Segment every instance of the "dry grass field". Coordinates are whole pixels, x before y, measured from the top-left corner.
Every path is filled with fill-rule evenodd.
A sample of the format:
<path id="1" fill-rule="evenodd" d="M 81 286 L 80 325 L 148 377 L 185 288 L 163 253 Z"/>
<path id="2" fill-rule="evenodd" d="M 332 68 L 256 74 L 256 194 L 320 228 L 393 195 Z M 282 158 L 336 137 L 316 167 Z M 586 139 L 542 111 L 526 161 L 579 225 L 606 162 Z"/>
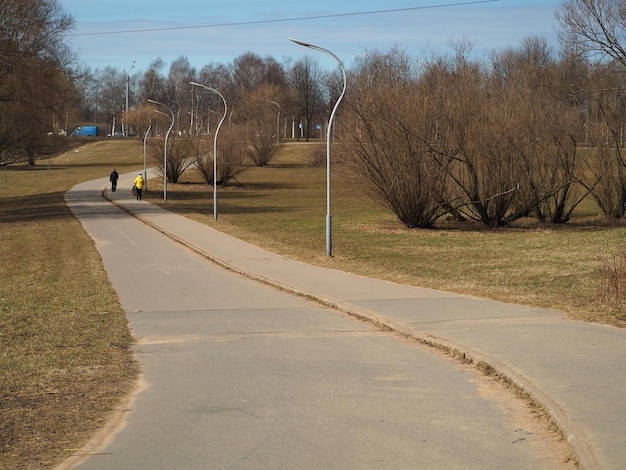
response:
<path id="1" fill-rule="evenodd" d="M 472 222 L 439 221 L 435 230 L 413 230 L 405 228 L 394 216 L 348 182 L 340 167 L 332 171 L 333 257 L 327 258 L 325 249 L 326 167 L 309 165 L 312 144 L 290 144 L 284 146 L 276 158 L 267 167 L 253 168 L 238 176 L 237 181 L 218 191 L 218 220 L 214 221 L 212 189 L 202 184 L 199 176 L 190 171 L 183 175 L 180 184 L 168 184 L 168 200 L 164 205 L 161 191 L 149 192 L 148 199 L 203 223 L 276 252 L 308 262 L 389 280 L 509 302 L 560 309 L 575 318 L 621 326 L 626 325 L 626 307 L 623 302 L 604 298 L 605 288 L 601 272 L 607 261 L 622 261 L 626 243 L 626 224 L 622 221 L 608 221 L 599 216 L 599 210 L 592 201 L 586 201 L 579 207 L 573 220 L 565 225 L 540 224 L 532 220 L 519 221 L 512 227 L 493 230 Z M 156 181 L 149 187 L 162 189 L 162 182 Z"/>
<path id="2" fill-rule="evenodd" d="M 227 187 L 219 189 L 218 221 L 213 220 L 212 190 L 192 171 L 185 172 L 179 184 L 168 184 L 168 202 L 162 202 L 162 181 L 151 180 L 146 199 L 260 246 L 301 260 L 374 277 L 506 301 L 561 309 L 573 318 L 625 326 L 626 308 L 622 302 L 603 299 L 602 269 L 607 260 L 623 260 L 626 226 L 620 221 L 609 223 L 598 217 L 597 209 L 590 201 L 581 207 L 572 223 L 560 227 L 524 221 L 506 229 L 492 230 L 470 223 L 440 222 L 435 230 L 409 230 L 350 184 L 339 168 L 333 170 L 333 257 L 325 255 L 326 167 L 309 164 L 316 144 L 285 144 L 270 166 L 249 168 Z M 38 165 L 35 169 L 17 165 L 0 169 L 0 456 L 0 468 L 50 468 L 76 450 L 105 421 L 110 411 L 132 386 L 139 370 L 133 359 L 127 321 L 92 241 L 64 205 L 63 194 L 76 183 L 107 176 L 114 166 L 121 173 L 136 171 L 143 166 L 142 142 L 134 140 L 101 140 Z"/>

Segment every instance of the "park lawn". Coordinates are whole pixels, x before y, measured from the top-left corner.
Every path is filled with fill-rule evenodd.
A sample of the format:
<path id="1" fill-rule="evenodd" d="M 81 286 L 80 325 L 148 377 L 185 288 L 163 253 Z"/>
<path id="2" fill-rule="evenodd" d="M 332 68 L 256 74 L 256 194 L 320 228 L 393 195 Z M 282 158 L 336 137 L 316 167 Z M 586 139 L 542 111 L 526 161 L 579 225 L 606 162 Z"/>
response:
<path id="1" fill-rule="evenodd" d="M 526 221 L 508 229 L 490 230 L 476 224 L 441 221 L 434 230 L 408 230 L 392 214 L 350 185 L 338 164 L 332 180 L 333 257 L 325 256 L 326 167 L 310 165 L 311 147 L 319 144 L 284 144 L 275 160 L 265 167 L 251 167 L 226 188 L 219 188 L 218 221 L 213 218 L 212 188 L 203 183 L 197 173 L 189 169 L 178 184 L 168 184 L 168 202 L 162 200 L 162 180 L 151 180 L 146 199 L 230 234 L 282 254 L 308 262 L 374 277 L 505 301 L 561 309 L 573 318 L 625 326 L 626 309 L 622 303 L 604 301 L 601 271 L 605 261 L 624 253 L 624 222 L 609 223 L 598 217 L 595 205 L 587 201 L 573 222 L 559 227 Z M 17 165 L 0 170 L 0 394 L 0 468 L 51 468 L 80 448 L 102 425 L 135 383 L 139 369 L 133 358 L 127 320 L 92 241 L 64 205 L 63 193 L 79 182 L 106 177 L 115 166 L 120 174 L 143 168 L 143 150 L 140 140 L 104 139 L 39 164 L 35 169 Z"/>
<path id="2" fill-rule="evenodd" d="M 199 175 L 191 169 L 183 174 L 179 184 L 168 184 L 168 201 L 162 202 L 162 189 L 149 193 L 148 199 L 169 209 L 272 251 L 307 262 L 378 278 L 508 302 L 559 309 L 574 318 L 622 326 L 626 325 L 626 308 L 623 303 L 605 299 L 601 270 L 607 260 L 619 259 L 626 248 L 626 224 L 622 221 L 606 221 L 600 215 L 596 205 L 590 200 L 581 205 L 572 221 L 561 225 L 540 224 L 532 220 L 523 220 L 508 228 L 490 229 L 476 223 L 441 220 L 433 230 L 406 229 L 392 214 L 350 183 L 339 164 L 333 169 L 331 186 L 332 214 L 332 257 L 326 257 L 325 217 L 326 213 L 326 166 L 309 165 L 307 148 L 318 144 L 284 144 L 278 155 L 267 167 L 251 167 L 225 188 L 218 188 L 218 219 L 214 221 L 212 188 L 203 184 Z M 162 188 L 162 181 L 155 180 L 150 187 Z"/>

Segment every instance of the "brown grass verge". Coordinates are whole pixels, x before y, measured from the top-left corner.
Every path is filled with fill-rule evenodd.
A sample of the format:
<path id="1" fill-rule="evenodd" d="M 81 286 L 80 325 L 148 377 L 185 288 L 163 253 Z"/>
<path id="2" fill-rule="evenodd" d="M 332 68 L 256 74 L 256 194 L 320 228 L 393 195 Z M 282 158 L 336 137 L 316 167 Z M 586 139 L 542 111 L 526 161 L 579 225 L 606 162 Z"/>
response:
<path id="1" fill-rule="evenodd" d="M 141 155 L 141 148 L 130 142 L 98 142 L 46 162 L 41 162 L 34 168 L 18 165 L 3 169 L 0 177 L 0 339 L 0 469 L 50 468 L 66 458 L 86 441 L 104 422 L 133 384 L 138 371 L 131 349 L 132 341 L 125 316 L 92 241 L 66 207 L 63 198 L 64 192 L 76 183 L 108 175 L 113 167 L 135 169 Z"/>

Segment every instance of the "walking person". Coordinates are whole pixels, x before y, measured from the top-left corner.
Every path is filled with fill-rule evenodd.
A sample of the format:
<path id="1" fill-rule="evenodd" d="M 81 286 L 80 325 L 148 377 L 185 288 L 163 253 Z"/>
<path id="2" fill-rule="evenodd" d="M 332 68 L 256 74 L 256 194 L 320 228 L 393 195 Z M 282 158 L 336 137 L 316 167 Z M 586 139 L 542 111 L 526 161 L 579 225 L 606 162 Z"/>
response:
<path id="1" fill-rule="evenodd" d="M 118 172 L 114 169 L 113 170 L 110 175 L 110 180 L 111 184 L 112 192 L 115 192 L 116 191 L 117 183 L 119 176 Z"/>
<path id="2" fill-rule="evenodd" d="M 144 187 L 144 179 L 141 173 L 135 178 L 134 182 L 134 186 L 136 190 L 136 196 L 137 200 L 141 201 L 142 199 L 142 191 Z"/>

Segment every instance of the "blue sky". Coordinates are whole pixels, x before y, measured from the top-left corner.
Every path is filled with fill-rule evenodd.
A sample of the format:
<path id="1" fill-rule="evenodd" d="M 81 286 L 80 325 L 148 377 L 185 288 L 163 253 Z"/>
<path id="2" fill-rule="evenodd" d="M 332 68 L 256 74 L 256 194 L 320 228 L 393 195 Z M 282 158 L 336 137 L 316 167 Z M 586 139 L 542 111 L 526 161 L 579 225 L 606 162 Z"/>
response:
<path id="1" fill-rule="evenodd" d="M 384 51 L 395 45 L 418 57 L 426 51 L 450 52 L 450 42 L 465 39 L 472 41 L 475 54 L 480 55 L 507 47 L 516 47 L 524 37 L 535 35 L 544 37 L 551 43 L 556 44 L 556 23 L 554 14 L 563 0 L 359 0 L 315 0 L 311 1 L 273 0 L 109 0 L 101 2 L 87 2 L 83 0 L 59 0 L 60 6 L 75 18 L 76 28 L 67 38 L 83 63 L 93 68 L 111 66 L 134 73 L 145 69 L 158 56 L 168 65 L 180 56 L 186 56 L 194 67 L 199 68 L 210 63 L 229 64 L 236 57 L 249 51 L 262 56 L 272 56 L 281 62 L 309 55 L 329 69 L 337 65 L 329 56 L 295 45 L 286 38 L 292 37 L 332 50 L 348 68 L 356 57 L 373 50 Z"/>

